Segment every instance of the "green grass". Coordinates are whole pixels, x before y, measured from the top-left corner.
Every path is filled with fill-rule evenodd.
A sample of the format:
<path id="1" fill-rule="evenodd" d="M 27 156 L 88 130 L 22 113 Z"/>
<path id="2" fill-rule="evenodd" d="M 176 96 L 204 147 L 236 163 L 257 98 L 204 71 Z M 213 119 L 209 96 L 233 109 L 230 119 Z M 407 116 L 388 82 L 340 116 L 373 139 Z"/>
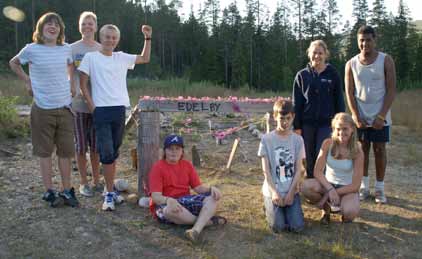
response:
<path id="1" fill-rule="evenodd" d="M 29 123 L 27 119 L 21 118 L 18 115 L 15 107 L 18 97 L 6 97 L 0 96 L 0 139 L 5 137 L 10 138 L 20 137 L 26 135 L 28 132 L 29 127 Z"/>

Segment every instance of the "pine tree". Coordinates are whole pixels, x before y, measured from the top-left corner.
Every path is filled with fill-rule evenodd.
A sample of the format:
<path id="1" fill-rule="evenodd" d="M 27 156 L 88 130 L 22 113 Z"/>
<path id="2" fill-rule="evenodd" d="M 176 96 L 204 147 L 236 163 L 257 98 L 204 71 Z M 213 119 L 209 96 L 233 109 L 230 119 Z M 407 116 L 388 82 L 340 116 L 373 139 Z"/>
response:
<path id="1" fill-rule="evenodd" d="M 404 80 L 408 79 L 410 67 L 409 56 L 409 46 L 407 41 L 408 37 L 410 16 L 409 18 L 409 11 L 403 0 L 399 0 L 398 14 L 395 18 L 395 29 L 396 27 L 395 33 L 394 50 L 393 55 L 395 59 L 397 74 L 399 80 Z"/>
<path id="2" fill-rule="evenodd" d="M 315 38 L 317 34 L 317 27 L 316 23 L 317 23 L 315 0 L 304 0 L 303 3 L 303 8 L 304 6 L 303 13 L 303 28 L 304 36 L 308 38 L 309 40 L 313 41 Z"/>
<path id="3" fill-rule="evenodd" d="M 359 28 L 363 25 L 366 25 L 367 21 L 368 11 L 368 5 L 366 0 L 353 0 L 353 17 L 355 20 L 355 22 L 349 35 L 346 54 L 346 59 L 350 58 L 355 55 L 358 50 L 357 39 L 357 32 Z"/>

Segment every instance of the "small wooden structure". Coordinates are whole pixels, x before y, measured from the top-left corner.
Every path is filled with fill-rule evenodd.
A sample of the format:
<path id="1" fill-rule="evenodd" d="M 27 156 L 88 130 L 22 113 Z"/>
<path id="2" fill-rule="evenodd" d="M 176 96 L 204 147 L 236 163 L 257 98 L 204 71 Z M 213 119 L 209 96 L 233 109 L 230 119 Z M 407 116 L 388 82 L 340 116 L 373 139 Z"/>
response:
<path id="1" fill-rule="evenodd" d="M 139 112 L 138 139 L 137 149 L 138 159 L 138 192 L 140 196 L 149 196 L 148 183 L 148 174 L 152 166 L 159 158 L 160 142 L 159 144 L 160 119 L 159 112 L 207 112 L 230 113 L 266 113 L 271 111 L 273 104 L 276 99 L 271 99 L 231 98 L 218 98 L 214 99 L 210 98 L 187 98 L 141 97 L 137 108 Z"/>

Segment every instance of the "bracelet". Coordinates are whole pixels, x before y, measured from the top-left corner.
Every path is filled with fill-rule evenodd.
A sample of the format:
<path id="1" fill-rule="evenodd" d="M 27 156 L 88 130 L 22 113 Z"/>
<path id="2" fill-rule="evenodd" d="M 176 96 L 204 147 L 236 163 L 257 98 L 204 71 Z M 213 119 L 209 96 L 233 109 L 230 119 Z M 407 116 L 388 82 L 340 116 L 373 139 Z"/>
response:
<path id="1" fill-rule="evenodd" d="M 382 120 L 383 121 L 385 121 L 385 117 L 379 114 L 377 114 L 376 118 L 378 118 Z"/>
<path id="2" fill-rule="evenodd" d="M 333 187 L 332 187 L 325 192 L 328 193 L 335 188 Z"/>
<path id="3" fill-rule="evenodd" d="M 147 37 L 146 39 L 145 37 L 145 41 L 151 40 L 151 37 Z"/>

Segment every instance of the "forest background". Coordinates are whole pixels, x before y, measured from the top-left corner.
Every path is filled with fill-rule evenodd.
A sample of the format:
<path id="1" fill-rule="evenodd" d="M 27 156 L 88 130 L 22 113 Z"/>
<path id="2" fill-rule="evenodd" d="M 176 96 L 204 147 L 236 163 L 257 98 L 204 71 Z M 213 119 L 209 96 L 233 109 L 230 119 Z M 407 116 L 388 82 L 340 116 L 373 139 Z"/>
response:
<path id="1" fill-rule="evenodd" d="M 396 63 L 399 89 L 417 88 L 422 80 L 422 37 L 417 25 L 419 21 L 413 21 L 405 1 L 399 1 L 397 14 L 388 13 L 383 0 L 375 0 L 369 10 L 367 0 L 352 0 L 353 12 L 352 22 L 343 22 L 336 0 L 292 0 L 280 1 L 276 10 L 271 14 L 263 9 L 259 0 L 245 0 L 246 14 L 242 16 L 235 1 L 222 10 L 218 0 L 206 0 L 203 6 L 196 12 L 192 11 L 186 19 L 182 19 L 178 12 L 182 5 L 181 0 L 131 0 L 50 0 L 46 1 L 26 0 L 2 0 L 2 7 L 12 5 L 24 11 L 26 18 L 22 23 L 15 23 L 1 15 L 0 20 L 0 75 L 10 73 L 7 63 L 24 45 L 30 42 L 36 21 L 46 11 L 55 11 L 62 16 L 66 25 L 66 41 L 70 43 L 80 39 L 77 20 L 81 11 L 90 10 L 97 13 L 99 26 L 108 23 L 116 24 L 121 30 L 121 39 L 118 49 L 130 53 L 137 53 L 142 49 L 143 37 L 139 25 L 147 23 L 153 27 L 152 59 L 150 65 L 137 67 L 128 77 L 156 80 L 175 78 L 182 78 L 190 82 L 209 82 L 232 90 L 243 88 L 255 91 L 290 92 L 296 72 L 307 64 L 306 49 L 310 41 L 317 39 L 325 39 L 331 53 L 330 62 L 343 74 L 345 61 L 358 53 L 356 34 L 357 28 L 364 23 L 376 27 L 378 48 L 392 56 Z"/>

